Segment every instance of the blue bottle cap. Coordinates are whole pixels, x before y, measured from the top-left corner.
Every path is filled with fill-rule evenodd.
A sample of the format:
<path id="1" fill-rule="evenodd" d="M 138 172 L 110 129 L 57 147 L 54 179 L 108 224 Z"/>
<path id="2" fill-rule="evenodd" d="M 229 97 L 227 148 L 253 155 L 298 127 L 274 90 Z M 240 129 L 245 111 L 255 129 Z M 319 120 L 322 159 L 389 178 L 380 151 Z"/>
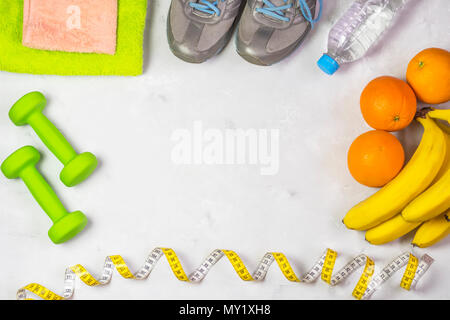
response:
<path id="1" fill-rule="evenodd" d="M 322 54 L 324 55 L 318 60 L 317 64 L 321 70 L 330 75 L 334 74 L 337 70 L 339 67 L 339 65 L 333 58 L 326 54 Z"/>

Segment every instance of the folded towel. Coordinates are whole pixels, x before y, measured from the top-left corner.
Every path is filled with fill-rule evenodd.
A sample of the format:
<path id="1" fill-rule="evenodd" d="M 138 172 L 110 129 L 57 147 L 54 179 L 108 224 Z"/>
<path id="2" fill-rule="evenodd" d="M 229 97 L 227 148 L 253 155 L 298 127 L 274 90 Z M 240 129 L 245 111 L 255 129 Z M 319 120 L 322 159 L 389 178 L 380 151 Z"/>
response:
<path id="1" fill-rule="evenodd" d="M 142 74 L 143 60 L 143 38 L 147 4 L 147 0 L 118 0 L 117 46 L 115 55 L 88 53 L 81 53 L 50 51 L 34 49 L 23 46 L 22 39 L 24 0 L 0 0 L 0 70 L 12 72 L 39 74 L 72 75 L 137 75 Z"/>
<path id="2" fill-rule="evenodd" d="M 25 46 L 37 49 L 71 52 L 97 53 L 114 54 L 116 49 L 117 9 L 117 0 L 47 0 L 43 1 L 39 0 L 24 0 L 23 33 L 23 38 L 22 42 Z"/>

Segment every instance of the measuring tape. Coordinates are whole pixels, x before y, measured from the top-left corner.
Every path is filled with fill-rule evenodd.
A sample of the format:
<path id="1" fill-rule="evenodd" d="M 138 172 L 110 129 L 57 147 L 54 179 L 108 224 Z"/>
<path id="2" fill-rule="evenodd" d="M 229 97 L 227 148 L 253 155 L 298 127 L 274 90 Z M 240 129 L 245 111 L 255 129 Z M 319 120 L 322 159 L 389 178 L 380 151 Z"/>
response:
<path id="1" fill-rule="evenodd" d="M 155 248 L 148 256 L 144 264 L 136 273 L 132 273 L 120 255 L 107 256 L 101 277 L 97 279 L 93 276 L 80 264 L 67 268 L 65 274 L 64 290 L 62 295 L 58 295 L 40 284 L 33 283 L 19 289 L 17 293 L 17 300 L 30 300 L 27 296 L 27 292 L 32 293 L 45 300 L 64 300 L 72 298 L 74 294 L 76 276 L 85 284 L 92 287 L 105 285 L 110 282 L 115 268 L 122 277 L 127 279 L 142 280 L 147 278 L 161 257 L 165 256 L 175 277 L 180 281 L 196 283 L 202 281 L 211 269 L 221 258 L 226 257 L 240 278 L 244 281 L 263 281 L 274 260 L 288 281 L 295 282 L 312 283 L 320 277 L 323 281 L 331 286 L 335 286 L 347 278 L 354 272 L 363 267 L 363 271 L 351 295 L 357 299 L 369 299 L 377 289 L 396 272 L 406 265 L 406 268 L 399 286 L 407 290 L 413 289 L 434 261 L 429 255 L 425 254 L 419 259 L 411 253 L 407 252 L 397 257 L 385 267 L 381 271 L 378 275 L 374 276 L 375 266 L 374 261 L 364 254 L 358 255 L 333 275 L 334 268 L 338 253 L 328 248 L 310 270 L 305 275 L 298 277 L 293 270 L 287 258 L 283 253 L 275 252 L 269 252 L 265 254 L 252 274 L 248 270 L 241 259 L 234 251 L 218 249 L 214 250 L 193 273 L 188 276 L 185 272 L 174 250 L 167 248 Z"/>

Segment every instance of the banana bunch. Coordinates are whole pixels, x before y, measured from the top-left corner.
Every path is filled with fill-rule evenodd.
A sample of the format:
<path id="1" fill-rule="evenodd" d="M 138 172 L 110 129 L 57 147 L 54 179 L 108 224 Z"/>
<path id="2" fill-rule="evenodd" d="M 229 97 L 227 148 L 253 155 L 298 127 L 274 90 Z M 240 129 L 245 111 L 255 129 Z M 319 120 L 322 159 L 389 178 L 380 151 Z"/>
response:
<path id="1" fill-rule="evenodd" d="M 424 130 L 420 143 L 411 159 L 397 176 L 390 182 L 371 196 L 351 208 L 343 219 L 343 223 L 350 229 L 366 231 L 366 240 L 375 245 L 380 245 L 395 240 L 417 228 L 412 244 L 421 247 L 428 247 L 445 238 L 450 232 L 450 126 L 450 110 L 428 108 L 424 108 L 417 113 L 416 120 L 423 126 Z M 438 120 L 448 121 L 446 125 Z"/>

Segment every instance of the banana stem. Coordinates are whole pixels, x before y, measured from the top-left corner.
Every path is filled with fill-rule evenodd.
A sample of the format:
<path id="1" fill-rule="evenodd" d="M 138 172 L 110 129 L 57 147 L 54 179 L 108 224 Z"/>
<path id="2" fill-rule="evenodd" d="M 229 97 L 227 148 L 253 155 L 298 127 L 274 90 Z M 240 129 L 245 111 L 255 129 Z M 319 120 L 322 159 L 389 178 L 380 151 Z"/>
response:
<path id="1" fill-rule="evenodd" d="M 423 118 L 425 119 L 427 115 L 428 114 L 436 109 L 432 108 L 433 107 L 424 107 L 416 112 L 415 118 Z"/>

